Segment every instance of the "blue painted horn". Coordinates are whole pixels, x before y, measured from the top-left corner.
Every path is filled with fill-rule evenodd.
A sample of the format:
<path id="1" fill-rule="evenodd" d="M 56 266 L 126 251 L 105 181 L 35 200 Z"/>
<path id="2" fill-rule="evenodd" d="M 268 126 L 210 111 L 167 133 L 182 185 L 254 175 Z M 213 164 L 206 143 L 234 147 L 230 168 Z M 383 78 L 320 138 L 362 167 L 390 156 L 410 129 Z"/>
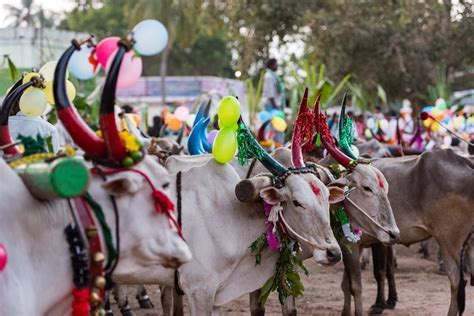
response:
<path id="1" fill-rule="evenodd" d="M 206 128 L 209 123 L 210 119 L 211 118 L 201 118 L 192 129 L 189 137 L 187 147 L 188 145 L 188 151 L 190 155 L 199 155 L 207 153 L 204 147 L 203 146 L 202 138 Z"/>

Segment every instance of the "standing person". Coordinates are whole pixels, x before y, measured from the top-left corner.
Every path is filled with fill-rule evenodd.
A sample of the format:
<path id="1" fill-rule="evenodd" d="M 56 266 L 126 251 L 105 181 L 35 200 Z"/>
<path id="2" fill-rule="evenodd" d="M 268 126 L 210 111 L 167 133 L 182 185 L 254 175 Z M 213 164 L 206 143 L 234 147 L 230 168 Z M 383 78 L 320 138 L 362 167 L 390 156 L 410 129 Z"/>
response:
<path id="1" fill-rule="evenodd" d="M 266 71 L 264 76 L 264 80 L 262 94 L 262 99 L 261 104 L 264 110 L 269 111 L 276 109 L 279 110 L 283 110 L 284 105 L 285 101 L 285 88 L 283 80 L 276 72 L 278 68 L 277 59 L 272 58 L 267 61 L 266 66 Z"/>

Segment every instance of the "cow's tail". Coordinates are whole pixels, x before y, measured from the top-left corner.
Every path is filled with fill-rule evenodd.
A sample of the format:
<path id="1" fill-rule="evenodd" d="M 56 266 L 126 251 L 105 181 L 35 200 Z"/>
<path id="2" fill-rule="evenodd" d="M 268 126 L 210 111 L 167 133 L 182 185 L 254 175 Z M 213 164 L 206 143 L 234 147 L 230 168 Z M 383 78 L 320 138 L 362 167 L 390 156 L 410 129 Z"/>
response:
<path id="1" fill-rule="evenodd" d="M 465 255 L 467 252 L 469 256 L 470 255 L 469 250 L 470 252 L 470 239 L 472 232 L 472 231 L 468 234 L 467 238 L 463 244 L 463 246 L 461 250 L 460 263 L 459 269 L 460 277 L 458 289 L 457 302 L 458 303 L 459 315 L 462 315 L 465 309 L 465 302 L 466 292 L 465 294 L 466 281 L 464 278 L 464 269 Z M 473 273 L 471 270 L 471 285 L 472 283 L 472 277 Z"/>

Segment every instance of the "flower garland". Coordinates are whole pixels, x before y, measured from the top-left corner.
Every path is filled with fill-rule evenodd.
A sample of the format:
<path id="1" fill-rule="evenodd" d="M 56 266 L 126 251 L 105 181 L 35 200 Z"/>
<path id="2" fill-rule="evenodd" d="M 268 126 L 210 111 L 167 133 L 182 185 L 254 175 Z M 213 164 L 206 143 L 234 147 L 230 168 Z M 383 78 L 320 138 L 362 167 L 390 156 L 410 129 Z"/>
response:
<path id="1" fill-rule="evenodd" d="M 126 158 L 122 162 L 123 167 L 130 167 L 141 160 L 142 160 L 144 156 L 142 150 L 143 150 L 143 146 L 142 142 L 137 139 L 137 137 L 127 130 L 125 129 L 119 132 L 119 136 L 122 142 L 123 143 L 128 154 Z M 101 130 L 95 133 L 101 138 L 103 138 Z"/>

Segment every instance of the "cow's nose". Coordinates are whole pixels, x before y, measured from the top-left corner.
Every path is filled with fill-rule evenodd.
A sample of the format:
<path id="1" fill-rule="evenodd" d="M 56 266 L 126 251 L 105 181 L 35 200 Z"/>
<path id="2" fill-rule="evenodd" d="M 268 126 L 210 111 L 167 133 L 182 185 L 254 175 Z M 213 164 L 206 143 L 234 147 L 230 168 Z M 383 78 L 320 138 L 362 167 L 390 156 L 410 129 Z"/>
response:
<path id="1" fill-rule="evenodd" d="M 400 235 L 399 231 L 395 231 L 391 230 L 392 231 L 389 231 L 390 242 L 393 243 L 397 242 L 399 240 L 400 236 Z"/>
<path id="2" fill-rule="evenodd" d="M 339 248 L 328 248 L 326 251 L 327 258 L 329 262 L 334 263 L 339 262 L 341 259 L 341 252 Z"/>

